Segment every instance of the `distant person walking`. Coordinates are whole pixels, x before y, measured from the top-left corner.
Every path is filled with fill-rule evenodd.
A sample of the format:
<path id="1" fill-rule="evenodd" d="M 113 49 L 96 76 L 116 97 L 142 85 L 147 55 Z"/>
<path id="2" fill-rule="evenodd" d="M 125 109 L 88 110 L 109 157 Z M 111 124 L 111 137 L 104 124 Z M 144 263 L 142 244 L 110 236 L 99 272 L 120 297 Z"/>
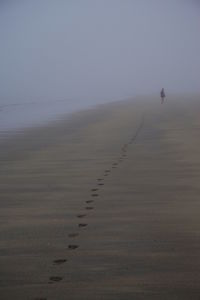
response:
<path id="1" fill-rule="evenodd" d="M 160 94 L 161 99 L 161 103 L 162 105 L 166 96 L 165 93 L 164 88 L 162 88 Z"/>

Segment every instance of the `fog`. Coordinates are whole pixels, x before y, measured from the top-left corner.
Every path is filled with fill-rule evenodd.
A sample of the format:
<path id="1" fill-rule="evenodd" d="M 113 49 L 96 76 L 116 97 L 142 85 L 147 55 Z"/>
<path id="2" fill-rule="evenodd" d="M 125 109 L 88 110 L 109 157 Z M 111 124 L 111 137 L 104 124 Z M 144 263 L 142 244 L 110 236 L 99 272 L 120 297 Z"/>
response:
<path id="1" fill-rule="evenodd" d="M 159 93 L 161 87 L 165 87 L 166 93 L 198 93 L 200 89 L 200 61 L 199 57 L 200 49 L 199 31 L 200 27 L 200 6 L 198 0 L 102 0 L 32 0 L 16 1 L 0 1 L 0 104 L 36 101 L 52 101 L 63 100 L 91 102 L 111 101 L 125 98 L 141 94 L 152 94 Z"/>

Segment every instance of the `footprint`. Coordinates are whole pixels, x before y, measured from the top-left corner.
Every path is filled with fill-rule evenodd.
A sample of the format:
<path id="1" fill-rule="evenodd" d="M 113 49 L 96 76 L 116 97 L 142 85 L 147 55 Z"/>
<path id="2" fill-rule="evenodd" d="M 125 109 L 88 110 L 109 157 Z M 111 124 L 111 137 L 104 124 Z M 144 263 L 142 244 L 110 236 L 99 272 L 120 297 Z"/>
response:
<path id="1" fill-rule="evenodd" d="M 56 276 L 52 276 L 48 278 L 50 279 L 49 280 L 54 282 L 58 282 L 62 280 L 63 278 L 64 277 Z"/>
<path id="2" fill-rule="evenodd" d="M 101 178 L 96 179 L 99 181 L 103 181 L 105 179 Z"/>
<path id="3" fill-rule="evenodd" d="M 89 200 L 85 201 L 87 203 L 91 203 L 95 201 L 93 200 Z"/>
<path id="4" fill-rule="evenodd" d="M 96 193 L 90 195 L 93 197 L 95 197 L 100 196 Z"/>
<path id="5" fill-rule="evenodd" d="M 67 235 L 72 238 L 79 236 L 78 235 L 80 234 L 78 233 L 71 233 Z"/>
<path id="6" fill-rule="evenodd" d="M 62 264 L 66 262 L 68 260 L 64 259 L 57 259 L 53 261 L 55 264 Z"/>
<path id="7" fill-rule="evenodd" d="M 89 224 L 83 223 L 78 224 L 79 227 L 85 227 Z"/>
<path id="8" fill-rule="evenodd" d="M 98 191 L 98 188 L 94 188 L 92 189 L 90 190 L 92 191 Z"/>
<path id="9" fill-rule="evenodd" d="M 106 173 L 112 172 L 109 170 L 105 170 Z"/>
<path id="10" fill-rule="evenodd" d="M 97 185 L 102 186 L 104 185 L 104 183 L 100 183 Z"/>
<path id="11" fill-rule="evenodd" d="M 82 218 L 86 217 L 86 214 L 81 214 L 77 215 L 78 218 Z"/>
<path id="12" fill-rule="evenodd" d="M 90 206 L 84 208 L 87 210 L 91 210 L 95 208 L 93 207 L 88 207 Z"/>
<path id="13" fill-rule="evenodd" d="M 68 245 L 68 249 L 73 250 L 77 249 L 79 246 L 77 245 Z"/>

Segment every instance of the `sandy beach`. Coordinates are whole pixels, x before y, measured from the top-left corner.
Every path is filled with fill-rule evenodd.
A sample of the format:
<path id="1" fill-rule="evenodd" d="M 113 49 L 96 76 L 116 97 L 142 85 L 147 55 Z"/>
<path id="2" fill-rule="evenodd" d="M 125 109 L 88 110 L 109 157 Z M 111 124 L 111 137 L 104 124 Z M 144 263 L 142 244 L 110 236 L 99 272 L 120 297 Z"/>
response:
<path id="1" fill-rule="evenodd" d="M 1 143 L 0 157 L 1 161 L 0 176 L 0 300 L 18 299 L 23 300 L 130 300 L 150 299 L 155 300 L 200 299 L 200 184 L 200 140 L 200 110 L 199 97 L 183 97 L 169 97 L 162 106 L 157 98 L 140 98 L 103 105 L 97 108 L 75 113 L 68 119 L 42 127 L 27 130 Z"/>

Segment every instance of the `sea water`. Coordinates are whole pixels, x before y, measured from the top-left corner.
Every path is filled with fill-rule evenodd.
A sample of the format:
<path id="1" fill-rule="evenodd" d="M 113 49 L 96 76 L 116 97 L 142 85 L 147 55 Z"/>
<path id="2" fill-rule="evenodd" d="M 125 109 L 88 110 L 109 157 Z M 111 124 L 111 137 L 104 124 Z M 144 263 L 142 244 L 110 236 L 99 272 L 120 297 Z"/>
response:
<path id="1" fill-rule="evenodd" d="M 6 136 L 10 133 L 15 131 L 17 132 L 22 130 L 27 127 L 40 126 L 48 122 L 60 120 L 66 118 L 70 113 L 95 106 L 98 102 L 88 101 L 60 100 L 54 101 L 39 101 L 8 103 L 0 103 L 0 137 Z M 103 101 L 99 101 L 99 104 L 105 102 Z"/>

